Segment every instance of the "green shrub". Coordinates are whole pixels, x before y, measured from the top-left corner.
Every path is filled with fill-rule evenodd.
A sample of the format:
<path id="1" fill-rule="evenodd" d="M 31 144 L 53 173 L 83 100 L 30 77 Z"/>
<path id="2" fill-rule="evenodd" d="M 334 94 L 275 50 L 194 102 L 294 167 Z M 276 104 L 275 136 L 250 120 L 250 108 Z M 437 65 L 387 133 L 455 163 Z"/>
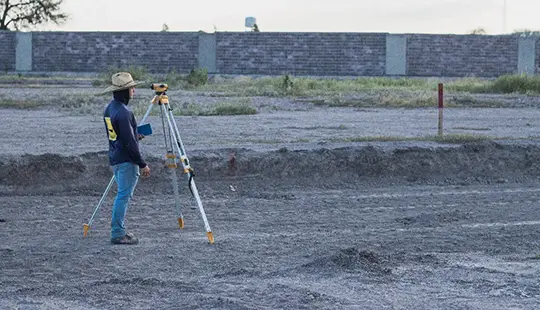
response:
<path id="1" fill-rule="evenodd" d="M 540 77 L 531 77 L 524 75 L 506 75 L 498 78 L 494 81 L 492 87 L 494 92 L 503 93 L 522 93 L 524 94 L 529 92 L 538 93 L 540 92 Z"/>
<path id="2" fill-rule="evenodd" d="M 99 79 L 92 82 L 92 85 L 96 87 L 100 86 L 109 85 L 111 84 L 111 78 L 113 74 L 120 72 L 127 72 L 131 74 L 132 78 L 136 81 L 146 81 L 148 78 L 148 73 L 146 68 L 142 66 L 136 66 L 122 67 L 110 66 L 106 72 L 99 73 Z"/>
<path id="3" fill-rule="evenodd" d="M 492 86 L 492 81 L 484 80 L 476 78 L 464 78 L 462 79 L 455 80 L 444 84 L 445 91 L 461 92 L 478 93 L 490 93 Z"/>
<path id="4" fill-rule="evenodd" d="M 165 83 L 166 83 L 171 87 L 176 87 L 185 83 L 186 83 L 186 78 L 184 75 L 176 73 L 174 70 L 170 72 L 165 76 Z"/>
<path id="5" fill-rule="evenodd" d="M 193 86 L 197 86 L 206 85 L 208 81 L 208 74 L 207 69 L 193 69 L 187 77 L 187 83 Z"/>
<path id="6" fill-rule="evenodd" d="M 294 85 L 293 81 L 292 80 L 289 75 L 285 75 L 284 77 L 283 75 L 282 81 L 280 85 L 280 88 L 282 92 L 287 93 L 287 94 L 292 92 Z"/>

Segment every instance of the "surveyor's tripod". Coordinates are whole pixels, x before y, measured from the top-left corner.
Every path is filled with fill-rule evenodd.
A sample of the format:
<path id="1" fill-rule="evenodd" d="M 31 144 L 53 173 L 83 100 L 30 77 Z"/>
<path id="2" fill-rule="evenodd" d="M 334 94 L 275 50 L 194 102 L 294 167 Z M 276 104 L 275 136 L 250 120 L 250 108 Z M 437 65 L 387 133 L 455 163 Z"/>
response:
<path id="1" fill-rule="evenodd" d="M 182 165 L 183 171 L 188 180 L 188 186 L 198 205 L 205 227 L 208 240 L 210 244 L 214 244 L 214 238 L 205 213 L 194 179 L 194 171 L 190 164 L 174 118 L 166 91 L 168 90 L 167 84 L 152 84 L 151 88 L 155 91 L 155 95 L 140 123 L 142 126 L 148 117 L 154 105 L 158 105 L 160 109 L 160 113 L 165 141 L 166 153 L 166 164 L 171 173 L 173 190 L 174 194 L 179 228 L 184 229 L 184 221 L 180 205 L 179 191 L 176 170 L 178 163 Z M 87 224 L 84 224 L 84 232 L 83 236 L 86 237 L 95 217 L 111 189 L 115 179 L 113 175 L 106 189 L 97 205 L 91 218 Z"/>

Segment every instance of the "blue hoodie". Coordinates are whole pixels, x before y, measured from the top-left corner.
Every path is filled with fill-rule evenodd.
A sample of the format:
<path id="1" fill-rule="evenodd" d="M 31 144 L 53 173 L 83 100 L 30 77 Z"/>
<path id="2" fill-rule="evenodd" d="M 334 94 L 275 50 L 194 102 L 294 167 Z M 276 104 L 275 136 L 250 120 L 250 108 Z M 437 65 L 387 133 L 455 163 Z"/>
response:
<path id="1" fill-rule="evenodd" d="M 116 98 L 109 103 L 104 112 L 104 120 L 109 142 L 109 159 L 110 165 L 115 165 L 127 162 L 131 162 L 137 164 L 140 168 L 144 168 L 147 165 L 144 161 L 140 153 L 138 140 L 137 137 L 137 124 L 133 113 L 128 109 L 126 104 Z"/>

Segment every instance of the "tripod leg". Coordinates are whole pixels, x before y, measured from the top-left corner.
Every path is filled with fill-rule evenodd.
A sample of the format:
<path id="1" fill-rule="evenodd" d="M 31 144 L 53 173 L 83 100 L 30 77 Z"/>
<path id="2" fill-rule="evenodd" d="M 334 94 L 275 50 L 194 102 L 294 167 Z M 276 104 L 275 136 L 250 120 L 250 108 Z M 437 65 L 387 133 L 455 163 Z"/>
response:
<path id="1" fill-rule="evenodd" d="M 86 237 L 90 228 L 93 223 L 94 219 L 103 203 L 111 188 L 113 184 L 115 179 L 113 175 L 110 181 L 98 204 L 95 209 L 88 223 L 89 224 L 84 224 L 84 228 L 83 237 Z"/>
<path id="2" fill-rule="evenodd" d="M 177 175 L 176 172 L 176 168 L 170 168 L 171 172 L 173 189 L 175 199 L 175 203 L 178 221 L 179 228 L 183 229 L 184 227 L 184 219 L 181 211 L 180 202 L 179 192 Z"/>
<path id="3" fill-rule="evenodd" d="M 171 175 L 171 180 L 173 188 L 176 209 L 179 228 L 184 229 L 184 221 L 180 205 L 179 191 L 176 170 L 178 167 L 176 160 L 176 156 L 173 151 L 172 130 L 170 127 L 167 129 L 165 125 L 165 118 L 166 108 L 164 105 L 160 105 L 160 109 L 162 122 L 163 131 L 167 150 L 166 159 L 167 157 L 167 165 L 170 171 Z"/>
<path id="4" fill-rule="evenodd" d="M 141 125 L 145 123 L 146 120 L 150 114 L 151 111 L 153 106 L 153 103 L 150 103 L 149 107 L 148 107 L 146 112 L 142 119 L 141 119 L 140 123 Z"/>
<path id="5" fill-rule="evenodd" d="M 214 238 L 203 207 L 197 188 L 193 179 L 193 171 L 189 164 L 180 136 L 178 129 L 171 110 L 167 110 L 166 116 L 169 127 L 173 130 L 174 128 L 174 133 L 172 136 L 173 140 L 178 152 L 181 156 L 181 162 L 183 166 L 184 170 L 188 178 L 190 188 L 196 200 L 202 218 L 204 223 L 208 240 L 210 244 L 214 244 Z"/>
<path id="6" fill-rule="evenodd" d="M 203 207 L 202 202 L 199 195 L 195 182 L 191 177 L 191 181 L 189 185 L 197 202 L 201 216 L 203 220 L 207 234 L 207 238 L 208 238 L 210 244 L 214 244 L 214 238 Z"/>

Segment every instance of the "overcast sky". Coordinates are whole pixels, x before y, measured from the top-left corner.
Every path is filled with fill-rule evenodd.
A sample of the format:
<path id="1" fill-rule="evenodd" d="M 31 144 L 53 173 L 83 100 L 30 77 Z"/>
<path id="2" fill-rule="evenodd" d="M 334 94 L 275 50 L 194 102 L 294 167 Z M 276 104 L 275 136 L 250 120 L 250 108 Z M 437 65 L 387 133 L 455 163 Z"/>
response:
<path id="1" fill-rule="evenodd" d="M 159 0 L 155 1 L 141 0 L 64 0 L 63 10 L 71 16 L 65 25 L 58 27 L 53 25 L 40 28 L 41 30 L 90 31 L 160 31 L 165 22 L 172 31 L 202 31 L 213 32 L 215 26 L 218 31 L 244 31 L 245 16 L 255 16 L 261 31 L 322 32 L 379 32 L 402 33 L 467 33 L 476 28 L 483 27 L 489 34 L 496 34 L 517 29 L 540 29 L 540 0 L 507 0 L 507 22 L 504 30 L 504 0 L 265 0 Z"/>

